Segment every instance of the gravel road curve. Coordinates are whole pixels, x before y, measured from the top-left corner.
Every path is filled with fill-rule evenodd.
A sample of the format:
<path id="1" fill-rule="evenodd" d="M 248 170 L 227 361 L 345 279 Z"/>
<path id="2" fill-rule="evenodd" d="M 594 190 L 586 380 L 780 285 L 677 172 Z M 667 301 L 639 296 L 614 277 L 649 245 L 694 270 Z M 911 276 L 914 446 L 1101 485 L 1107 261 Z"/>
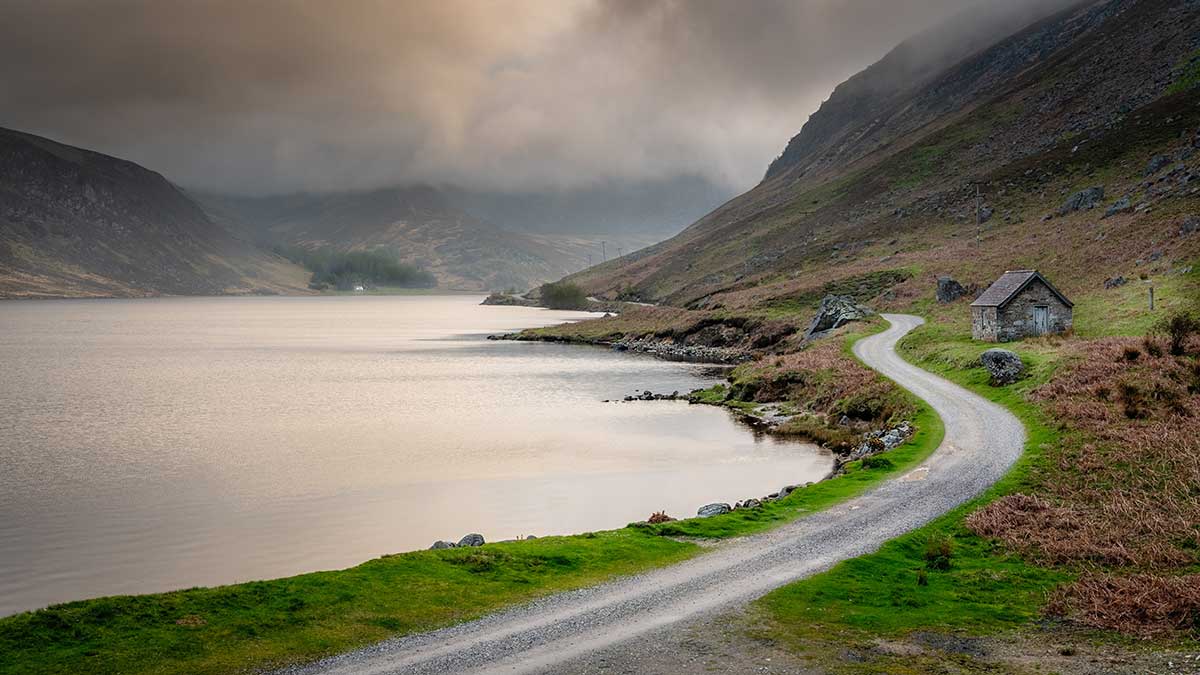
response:
<path id="1" fill-rule="evenodd" d="M 622 642 L 748 602 L 783 584 L 823 571 L 839 561 L 872 552 L 887 540 L 919 527 L 985 490 L 1002 476 L 1021 454 L 1025 439 L 1024 426 L 1005 409 L 899 358 L 893 347 L 901 337 L 924 321 L 917 316 L 884 314 L 891 325 L 885 332 L 859 340 L 854 351 L 861 360 L 927 401 L 945 422 L 945 439 L 925 464 L 856 498 L 761 534 L 726 542 L 693 560 L 587 589 L 559 594 L 450 628 L 399 638 L 300 667 L 280 671 L 280 675 L 359 675 L 447 673 L 546 673 L 591 654 L 619 649 Z"/>

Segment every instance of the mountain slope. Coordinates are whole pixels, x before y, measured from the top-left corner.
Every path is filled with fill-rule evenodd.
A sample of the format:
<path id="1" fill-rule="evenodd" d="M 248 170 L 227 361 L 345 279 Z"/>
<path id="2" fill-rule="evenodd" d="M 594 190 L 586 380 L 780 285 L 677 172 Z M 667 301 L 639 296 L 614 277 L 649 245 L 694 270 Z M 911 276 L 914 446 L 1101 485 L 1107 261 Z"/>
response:
<path id="1" fill-rule="evenodd" d="M 267 254 L 236 238 L 210 220 L 189 197 L 158 174 L 127 161 L 15 131 L 0 128 L 0 297 L 109 296 L 137 296 L 171 294 L 273 293 L 303 290 L 306 276 L 303 270 L 276 256 Z"/>
<path id="2" fill-rule="evenodd" d="M 658 300 L 681 306 L 761 306 L 837 279 L 897 268 L 930 273 L 950 272 L 982 284 L 1008 267 L 1041 266 L 1070 290 L 1092 289 L 1107 276 L 1161 272 L 1196 257 L 1199 237 L 1181 236 L 1181 226 L 1195 211 L 1197 160 L 1192 148 L 1200 118 L 1194 81 L 1200 38 L 1200 3 L 1182 0 L 1112 0 L 1069 8 L 946 66 L 912 86 L 886 89 L 873 98 L 868 88 L 851 85 L 897 69 L 891 61 L 916 47 L 904 46 L 836 91 L 772 166 L 763 182 L 660 245 L 571 277 L 593 294 Z M 1070 194 L 1090 186 L 1105 187 L 1104 208 L 1126 196 L 1131 204 L 1102 222 L 1103 208 L 1054 215 Z M 1145 176 L 1148 161 L 1159 154 L 1167 158 L 1165 170 Z M 977 186 L 987 222 L 977 227 L 975 220 Z"/>
<path id="3" fill-rule="evenodd" d="M 436 275 L 441 287 L 464 290 L 526 289 L 583 267 L 577 257 L 534 237 L 500 228 L 457 208 L 443 191 L 427 186 L 406 186 L 359 192 L 248 197 L 205 195 L 200 197 L 215 216 L 264 245 L 285 244 L 312 248 L 331 247 L 347 250 L 386 250 L 394 253 L 400 261 L 423 266 Z"/>

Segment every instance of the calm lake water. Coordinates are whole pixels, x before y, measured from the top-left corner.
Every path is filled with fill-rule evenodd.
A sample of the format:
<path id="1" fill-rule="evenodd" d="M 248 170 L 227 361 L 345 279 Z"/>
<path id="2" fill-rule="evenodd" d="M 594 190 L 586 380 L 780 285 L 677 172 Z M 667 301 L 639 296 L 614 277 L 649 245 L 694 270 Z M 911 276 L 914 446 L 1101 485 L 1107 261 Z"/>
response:
<path id="1" fill-rule="evenodd" d="M 589 347 L 485 341 L 485 334 L 579 319 L 582 314 L 528 308 L 482 307 L 474 296 L 231 298 L 3 302 L 0 312 L 0 615 L 74 599 L 243 581 L 353 565 L 381 554 L 428 547 L 431 542 L 479 531 L 489 540 L 615 528 L 659 510 L 681 517 L 710 501 L 733 501 L 824 476 L 833 459 L 813 446 L 757 438 L 724 410 L 675 402 L 603 403 L 641 389 L 685 391 L 717 381 L 713 369 Z"/>

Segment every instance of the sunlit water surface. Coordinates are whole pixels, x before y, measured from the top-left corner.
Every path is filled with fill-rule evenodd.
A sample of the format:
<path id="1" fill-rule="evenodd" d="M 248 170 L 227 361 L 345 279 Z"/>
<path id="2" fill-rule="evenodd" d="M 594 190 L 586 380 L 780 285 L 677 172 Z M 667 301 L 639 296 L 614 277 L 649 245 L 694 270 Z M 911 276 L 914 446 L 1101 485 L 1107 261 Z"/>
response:
<path id="1" fill-rule="evenodd" d="M 722 409 L 676 402 L 604 403 L 641 389 L 686 391 L 716 382 L 713 369 L 589 347 L 486 341 L 486 334 L 583 318 L 582 314 L 513 307 L 481 307 L 473 296 L 230 298 L 0 302 L 0 615 L 74 599 L 242 581 L 352 565 L 385 553 L 428 547 L 431 542 L 479 531 L 489 540 L 620 527 L 660 509 L 684 517 L 704 503 L 762 495 L 786 484 L 818 479 L 830 469 L 832 457 L 812 446 L 757 438 Z"/>

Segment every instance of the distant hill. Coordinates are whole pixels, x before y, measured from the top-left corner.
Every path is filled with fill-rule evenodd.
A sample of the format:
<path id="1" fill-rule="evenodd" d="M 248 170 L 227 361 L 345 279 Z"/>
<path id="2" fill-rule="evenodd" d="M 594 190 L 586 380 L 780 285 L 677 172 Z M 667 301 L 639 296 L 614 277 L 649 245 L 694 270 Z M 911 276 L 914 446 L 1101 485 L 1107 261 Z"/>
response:
<path id="1" fill-rule="evenodd" d="M 0 297 L 117 296 L 299 292 L 305 288 L 307 272 L 281 258 L 260 250 L 214 223 L 190 197 L 159 174 L 134 163 L 13 130 L 0 129 Z"/>
<path id="2" fill-rule="evenodd" d="M 865 278 L 878 271 L 903 269 L 916 276 L 886 294 L 932 295 L 931 275 L 948 274 L 982 285 L 1007 268 L 1039 267 L 1068 292 L 1097 292 L 1106 277 L 1178 274 L 1200 255 L 1200 235 L 1194 235 L 1200 201 L 1200 3 L 1184 0 L 1112 0 L 1079 3 L 984 41 L 959 17 L 896 48 L 885 58 L 837 88 L 772 165 L 759 185 L 706 215 L 677 236 L 638 253 L 569 277 L 594 295 L 631 297 L 690 307 L 770 307 L 796 299 L 812 300 L 814 290 L 839 279 Z M 1071 196 L 1093 186 L 1103 189 L 1102 198 L 1070 200 Z"/>
<path id="3" fill-rule="evenodd" d="M 502 194 L 420 185 L 399 186 L 367 191 L 249 197 L 196 193 L 214 219 L 265 247 L 281 244 L 315 249 L 387 251 L 401 261 L 429 269 L 443 288 L 467 290 L 528 289 L 601 261 L 657 242 L 686 225 L 685 218 L 720 202 L 714 188 L 702 181 L 690 179 L 668 185 L 669 199 L 650 199 L 650 188 L 608 187 L 559 193 Z M 693 202 L 695 195 L 706 196 Z"/>
<path id="4" fill-rule="evenodd" d="M 283 244 L 313 249 L 366 250 L 388 252 L 401 261 L 427 269 L 437 277 L 440 288 L 483 291 L 514 288 L 523 290 L 560 277 L 583 266 L 561 251 L 530 237 L 498 227 L 457 208 L 443 192 L 433 187 L 417 185 L 368 191 L 250 197 L 200 194 L 200 198 L 216 220 L 265 246 Z"/>

